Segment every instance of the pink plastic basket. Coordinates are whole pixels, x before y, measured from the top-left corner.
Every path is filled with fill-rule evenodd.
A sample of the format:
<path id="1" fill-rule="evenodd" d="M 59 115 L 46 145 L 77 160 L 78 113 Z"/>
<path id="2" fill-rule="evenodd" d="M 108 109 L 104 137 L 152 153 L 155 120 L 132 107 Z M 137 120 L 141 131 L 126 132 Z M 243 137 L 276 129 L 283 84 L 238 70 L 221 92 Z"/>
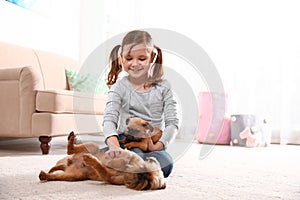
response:
<path id="1" fill-rule="evenodd" d="M 230 131 L 231 120 L 225 117 L 227 110 L 227 95 L 223 93 L 205 92 L 200 92 L 198 97 L 198 101 L 199 117 L 197 131 L 197 138 L 198 142 L 202 143 L 217 144 L 229 145 L 231 138 Z"/>

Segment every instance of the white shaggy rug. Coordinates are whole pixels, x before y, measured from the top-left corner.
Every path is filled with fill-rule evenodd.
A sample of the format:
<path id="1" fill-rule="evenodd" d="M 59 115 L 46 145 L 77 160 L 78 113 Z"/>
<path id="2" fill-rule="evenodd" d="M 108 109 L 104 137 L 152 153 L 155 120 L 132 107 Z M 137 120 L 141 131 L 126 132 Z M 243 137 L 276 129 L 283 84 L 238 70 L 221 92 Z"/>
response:
<path id="1" fill-rule="evenodd" d="M 199 159 L 199 153 L 205 145 L 194 143 L 182 157 L 176 160 L 173 173 L 167 180 L 167 187 L 165 190 L 153 191 L 135 191 L 128 189 L 123 186 L 116 186 L 94 181 L 70 182 L 47 182 L 43 183 L 39 182 L 38 175 L 41 170 L 47 170 L 56 163 L 56 161 L 65 155 L 43 155 L 8 156 L 0 157 L 0 199 L 26 199 L 30 200 L 41 199 L 99 199 L 104 200 L 108 199 L 121 200 L 128 199 L 132 200 L 179 199 L 231 199 L 243 199 L 273 199 L 295 200 L 300 199 L 300 166 L 299 162 L 300 154 L 300 146 L 288 146 L 272 145 L 266 148 L 251 149 L 240 147 L 220 146 L 216 146 L 210 154 L 203 159 Z"/>

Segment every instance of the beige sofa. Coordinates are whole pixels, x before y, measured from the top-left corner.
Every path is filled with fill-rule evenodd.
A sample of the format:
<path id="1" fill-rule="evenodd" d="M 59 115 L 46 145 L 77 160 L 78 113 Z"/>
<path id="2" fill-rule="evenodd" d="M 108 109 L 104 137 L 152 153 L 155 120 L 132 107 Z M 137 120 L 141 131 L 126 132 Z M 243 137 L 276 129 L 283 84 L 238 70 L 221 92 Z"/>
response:
<path id="1" fill-rule="evenodd" d="M 65 68 L 75 69 L 79 70 L 79 63 L 69 58 L 48 52 L 38 50 L 0 42 L 0 138 L 40 138 L 42 154 L 48 154 L 50 146 L 49 142 L 53 136 L 61 136 L 68 135 L 71 130 L 79 134 L 102 133 L 102 125 L 103 115 L 106 99 L 106 95 L 99 95 L 95 96 L 91 94 L 82 93 L 71 91 L 69 89 L 67 78 L 65 72 Z"/>

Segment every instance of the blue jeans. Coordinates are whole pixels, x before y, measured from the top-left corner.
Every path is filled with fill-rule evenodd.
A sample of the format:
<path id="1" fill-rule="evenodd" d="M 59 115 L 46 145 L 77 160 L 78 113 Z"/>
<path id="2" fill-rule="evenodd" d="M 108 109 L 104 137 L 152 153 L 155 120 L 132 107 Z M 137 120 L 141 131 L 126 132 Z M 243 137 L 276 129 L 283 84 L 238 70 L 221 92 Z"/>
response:
<path id="1" fill-rule="evenodd" d="M 139 156 L 145 160 L 148 157 L 152 157 L 156 158 L 159 163 L 160 163 L 161 169 L 163 173 L 165 178 L 169 176 L 171 174 L 173 167 L 173 160 L 170 154 L 164 150 L 155 151 L 151 152 L 145 152 L 138 148 L 131 148 L 133 149 L 128 149 L 138 154 Z M 100 151 L 106 151 L 108 150 L 108 146 L 104 148 L 100 149 Z M 124 148 L 124 144 L 121 144 L 121 148 L 125 149 Z M 121 135 L 118 137 L 121 138 L 125 136 L 121 134 Z"/>

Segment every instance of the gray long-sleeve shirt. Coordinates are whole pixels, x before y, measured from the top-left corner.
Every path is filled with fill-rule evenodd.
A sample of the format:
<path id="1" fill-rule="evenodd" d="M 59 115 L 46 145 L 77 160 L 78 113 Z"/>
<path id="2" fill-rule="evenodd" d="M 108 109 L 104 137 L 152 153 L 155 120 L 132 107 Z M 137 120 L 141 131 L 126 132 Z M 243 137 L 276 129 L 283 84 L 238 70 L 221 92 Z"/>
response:
<path id="1" fill-rule="evenodd" d="M 177 113 L 176 102 L 172 93 L 170 84 L 166 79 L 145 91 L 139 91 L 134 88 L 130 82 L 127 75 L 117 81 L 111 88 L 109 92 L 105 110 L 103 126 L 105 138 L 113 135 L 117 135 L 124 132 L 126 129 L 126 119 L 130 117 L 139 117 L 147 121 L 152 125 L 157 127 L 164 131 L 160 140 L 166 148 L 169 143 L 174 139 L 177 134 L 179 121 L 177 117 Z"/>

